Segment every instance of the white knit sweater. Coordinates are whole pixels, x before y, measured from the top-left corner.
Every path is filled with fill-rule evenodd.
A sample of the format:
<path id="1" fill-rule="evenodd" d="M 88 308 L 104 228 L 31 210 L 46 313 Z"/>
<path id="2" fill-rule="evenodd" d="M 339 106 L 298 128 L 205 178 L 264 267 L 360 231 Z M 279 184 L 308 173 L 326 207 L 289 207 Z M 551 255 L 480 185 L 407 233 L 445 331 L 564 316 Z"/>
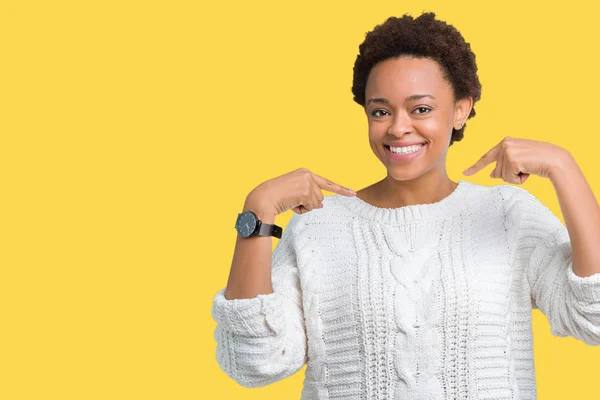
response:
<path id="1" fill-rule="evenodd" d="M 507 185 L 485 186 L 462 180 L 451 194 L 439 202 L 390 209 L 375 207 L 356 197 L 326 196 L 322 207 L 300 216 L 294 213 L 272 255 L 273 293 L 249 299 L 226 300 L 221 289 L 214 298 L 212 316 L 218 322 L 214 337 L 217 343 L 216 355 L 220 367 L 241 385 L 250 387 L 263 386 L 291 375 L 307 364 L 302 399 L 537 399 L 533 357 L 531 308 L 538 308 L 547 316 L 554 336 L 572 336 L 590 345 L 600 345 L 600 273 L 582 279 L 572 272 L 570 240 L 565 226 L 545 205 L 523 188 Z"/>

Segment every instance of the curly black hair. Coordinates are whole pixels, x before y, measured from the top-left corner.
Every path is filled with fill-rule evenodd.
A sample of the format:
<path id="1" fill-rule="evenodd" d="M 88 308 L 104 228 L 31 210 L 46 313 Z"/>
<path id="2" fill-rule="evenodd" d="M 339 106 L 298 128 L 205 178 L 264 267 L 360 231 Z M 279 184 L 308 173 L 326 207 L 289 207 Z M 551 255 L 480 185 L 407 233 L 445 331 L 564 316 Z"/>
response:
<path id="1" fill-rule="evenodd" d="M 381 61 L 406 55 L 421 58 L 429 58 L 438 62 L 444 74 L 445 79 L 452 85 L 455 100 L 471 96 L 474 104 L 481 98 L 481 84 L 478 77 L 475 55 L 471 50 L 470 44 L 466 42 L 458 30 L 453 26 L 435 18 L 435 12 L 426 12 L 415 18 L 405 13 L 401 18 L 391 16 L 382 24 L 376 26 L 372 31 L 367 33 L 364 41 L 359 47 L 359 54 L 355 60 L 352 92 L 354 96 L 354 101 L 365 107 L 365 92 L 368 75 L 373 67 Z M 463 137 L 466 124 L 459 130 L 453 129 L 450 145 L 456 141 L 460 141 Z M 469 114 L 468 119 L 476 115 L 474 106 Z"/>

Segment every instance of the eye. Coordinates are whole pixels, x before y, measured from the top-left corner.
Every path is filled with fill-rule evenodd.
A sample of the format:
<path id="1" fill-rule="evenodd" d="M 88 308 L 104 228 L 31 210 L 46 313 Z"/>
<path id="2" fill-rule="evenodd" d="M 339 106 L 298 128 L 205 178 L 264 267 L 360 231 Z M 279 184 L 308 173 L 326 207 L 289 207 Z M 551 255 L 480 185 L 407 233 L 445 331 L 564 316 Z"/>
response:
<path id="1" fill-rule="evenodd" d="M 380 114 L 376 114 L 382 112 L 387 113 L 387 111 L 382 109 L 376 109 L 371 112 L 371 115 L 375 117 L 379 117 L 383 115 Z"/>
<path id="2" fill-rule="evenodd" d="M 432 109 L 428 107 L 420 106 L 422 107 L 417 107 L 413 112 L 420 111 L 416 113 L 418 114 L 425 114 L 431 111 Z"/>

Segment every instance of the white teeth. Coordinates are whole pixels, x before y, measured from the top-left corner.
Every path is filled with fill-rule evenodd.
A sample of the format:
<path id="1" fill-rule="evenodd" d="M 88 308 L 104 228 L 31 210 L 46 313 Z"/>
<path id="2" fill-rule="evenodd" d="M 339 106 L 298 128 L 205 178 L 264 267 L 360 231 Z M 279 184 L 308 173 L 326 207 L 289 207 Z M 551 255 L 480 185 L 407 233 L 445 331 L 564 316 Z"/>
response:
<path id="1" fill-rule="evenodd" d="M 390 145 L 390 150 L 395 153 L 406 154 L 412 153 L 417 151 L 424 145 L 420 144 L 418 145 L 409 146 L 403 147 L 391 147 Z"/>

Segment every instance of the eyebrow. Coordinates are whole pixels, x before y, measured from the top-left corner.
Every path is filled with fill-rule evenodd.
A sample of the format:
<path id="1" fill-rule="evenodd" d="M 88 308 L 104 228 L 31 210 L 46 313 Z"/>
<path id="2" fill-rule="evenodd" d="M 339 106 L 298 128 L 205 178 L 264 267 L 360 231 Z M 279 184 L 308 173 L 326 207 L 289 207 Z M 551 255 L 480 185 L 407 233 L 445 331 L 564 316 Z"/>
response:
<path id="1" fill-rule="evenodd" d="M 434 100 L 435 100 L 435 97 L 431 95 L 427 94 L 416 94 L 406 97 L 405 100 L 406 102 L 411 101 L 417 100 L 428 97 Z M 372 98 L 367 101 L 366 105 L 370 104 L 371 102 L 385 104 L 389 104 L 389 100 L 385 98 Z"/>

